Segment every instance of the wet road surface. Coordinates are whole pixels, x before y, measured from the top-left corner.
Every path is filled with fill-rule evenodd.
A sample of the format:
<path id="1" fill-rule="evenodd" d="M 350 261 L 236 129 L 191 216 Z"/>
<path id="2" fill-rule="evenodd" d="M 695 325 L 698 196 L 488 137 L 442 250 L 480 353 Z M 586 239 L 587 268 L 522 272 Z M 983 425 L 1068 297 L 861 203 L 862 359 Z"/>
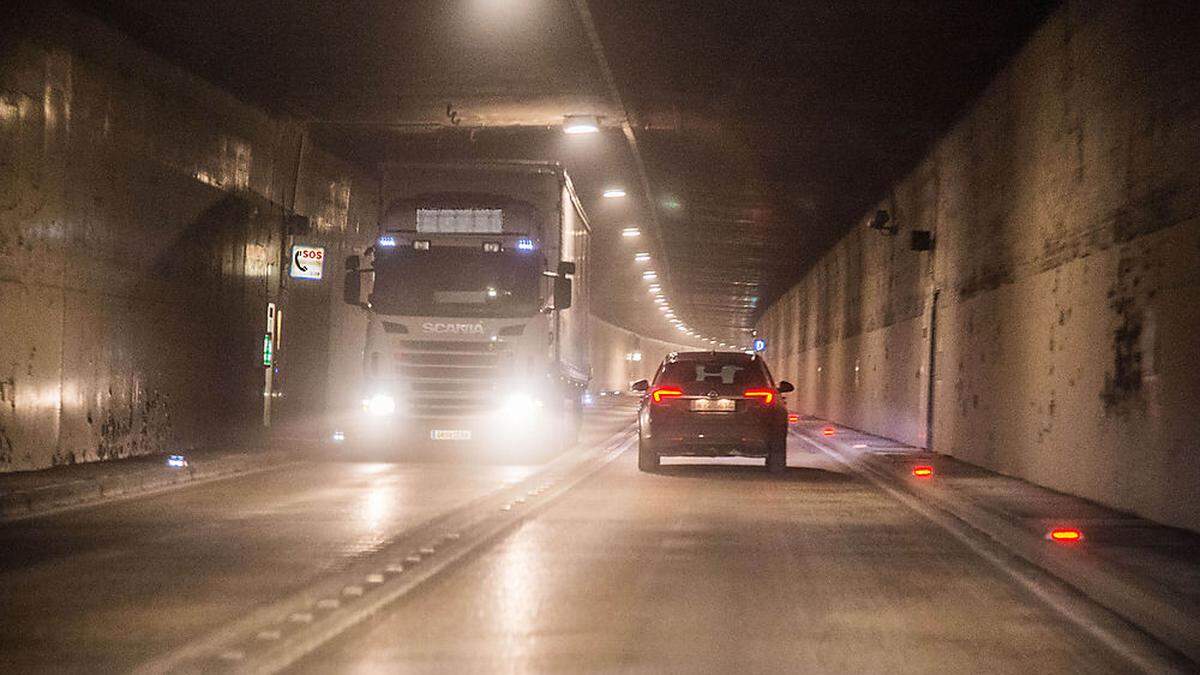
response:
<path id="1" fill-rule="evenodd" d="M 294 665 L 295 671 L 324 672 L 1129 672 L 1129 664 L 950 535 L 825 456 L 810 452 L 793 438 L 786 475 L 772 476 L 753 460 L 668 461 L 657 474 L 637 472 L 635 452 L 626 452 L 511 530 Z M 405 531 L 534 473 L 538 466 L 479 463 L 316 461 L 118 503 L 0 524 L 0 586 L 5 630 L 0 631 L 0 671 L 123 671 L 185 646 L 248 613 L 369 556 Z M 633 419 L 628 409 L 613 411 L 589 433 L 594 444 Z"/>

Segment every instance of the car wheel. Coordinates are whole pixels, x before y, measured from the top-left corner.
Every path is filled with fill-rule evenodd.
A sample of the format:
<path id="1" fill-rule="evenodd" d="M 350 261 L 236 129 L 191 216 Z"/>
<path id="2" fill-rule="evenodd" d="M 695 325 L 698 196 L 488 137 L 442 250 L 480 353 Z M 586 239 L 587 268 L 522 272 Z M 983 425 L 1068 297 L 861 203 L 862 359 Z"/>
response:
<path id="1" fill-rule="evenodd" d="M 638 441 L 638 467 L 640 471 L 646 472 L 650 472 L 659 468 L 660 464 L 660 458 L 649 446 L 639 432 Z"/>
<path id="2" fill-rule="evenodd" d="M 778 444 L 773 444 L 766 457 L 766 467 L 771 474 L 781 474 L 786 470 L 787 462 L 786 441 Z"/>

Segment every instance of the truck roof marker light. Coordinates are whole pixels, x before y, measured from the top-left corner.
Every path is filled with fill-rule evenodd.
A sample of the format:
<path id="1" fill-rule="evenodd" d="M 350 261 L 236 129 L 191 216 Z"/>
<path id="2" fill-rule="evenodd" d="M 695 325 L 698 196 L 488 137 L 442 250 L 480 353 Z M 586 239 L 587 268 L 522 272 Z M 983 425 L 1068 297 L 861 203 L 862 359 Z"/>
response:
<path id="1" fill-rule="evenodd" d="M 523 238 L 517 240 L 516 245 L 517 250 L 522 251 L 534 251 L 534 243 L 532 239 Z"/>
<path id="2" fill-rule="evenodd" d="M 934 470 L 932 466 L 924 465 L 914 466 L 912 470 L 912 475 L 917 478 L 930 478 L 934 475 Z"/>
<path id="3" fill-rule="evenodd" d="M 679 398 L 684 394 L 681 389 L 670 387 L 657 387 L 650 392 L 650 395 L 654 403 L 662 403 L 664 399 Z"/>
<path id="4" fill-rule="evenodd" d="M 798 423 L 799 419 L 799 414 L 795 413 L 788 413 L 788 421 L 790 424 L 794 424 Z"/>
<path id="5" fill-rule="evenodd" d="M 628 238 L 632 238 L 639 237 L 641 233 L 639 228 L 635 227 L 626 227 L 621 231 L 622 236 Z"/>
<path id="6" fill-rule="evenodd" d="M 822 429 L 822 435 L 826 437 L 833 437 L 836 433 L 836 429 L 832 426 L 827 426 Z"/>
<path id="7" fill-rule="evenodd" d="M 743 391 L 743 397 L 759 400 L 763 405 L 769 406 L 773 404 L 777 395 L 775 390 L 764 388 L 756 388 Z"/>
<path id="8" fill-rule="evenodd" d="M 627 192 L 622 188 L 615 187 L 604 190 L 602 197 L 610 199 L 625 197 Z"/>
<path id="9" fill-rule="evenodd" d="M 430 250 L 430 240 L 417 240 L 413 242 L 413 249 L 426 251 Z"/>
<path id="10" fill-rule="evenodd" d="M 378 238 L 377 242 L 378 246 L 383 247 L 395 247 L 397 243 L 396 238 L 390 235 L 383 235 Z"/>
<path id="11" fill-rule="evenodd" d="M 1064 527 L 1058 527 L 1050 530 L 1046 535 L 1046 539 L 1057 542 L 1064 543 L 1072 543 L 1081 541 L 1085 538 L 1082 531 L 1076 528 Z"/>

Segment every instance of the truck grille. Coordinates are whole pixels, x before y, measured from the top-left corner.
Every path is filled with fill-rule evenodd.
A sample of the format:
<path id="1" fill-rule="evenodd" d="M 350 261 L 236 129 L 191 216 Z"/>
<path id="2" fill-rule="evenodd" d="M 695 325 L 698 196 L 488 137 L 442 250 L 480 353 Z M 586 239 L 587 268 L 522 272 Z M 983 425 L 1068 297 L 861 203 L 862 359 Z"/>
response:
<path id="1" fill-rule="evenodd" d="M 512 354 L 505 345 L 491 342 L 429 341 L 405 341 L 396 345 L 395 358 L 395 373 L 401 385 L 408 393 L 408 403 L 415 418 L 451 418 L 474 417 L 489 413 L 496 408 L 500 380 L 511 371 Z"/>

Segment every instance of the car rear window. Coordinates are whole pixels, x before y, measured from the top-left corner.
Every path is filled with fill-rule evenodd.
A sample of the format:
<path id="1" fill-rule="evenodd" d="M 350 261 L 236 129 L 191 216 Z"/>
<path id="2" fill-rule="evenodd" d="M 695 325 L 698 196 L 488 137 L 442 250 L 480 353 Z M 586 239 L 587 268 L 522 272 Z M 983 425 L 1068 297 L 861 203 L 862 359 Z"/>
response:
<path id="1" fill-rule="evenodd" d="M 705 361 L 684 360 L 666 363 L 656 383 L 660 384 L 683 385 L 695 383 L 703 383 L 713 385 L 734 385 L 740 387 L 760 387 L 768 385 L 764 372 L 757 362 L 732 363 L 727 361 Z"/>

